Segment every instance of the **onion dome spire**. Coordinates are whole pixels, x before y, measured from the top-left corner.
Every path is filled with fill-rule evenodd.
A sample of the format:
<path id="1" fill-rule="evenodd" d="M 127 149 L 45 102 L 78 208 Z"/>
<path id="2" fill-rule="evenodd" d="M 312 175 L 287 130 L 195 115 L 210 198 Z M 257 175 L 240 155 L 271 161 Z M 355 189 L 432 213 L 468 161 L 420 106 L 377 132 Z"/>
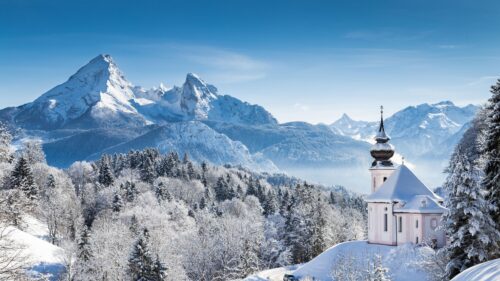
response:
<path id="1" fill-rule="evenodd" d="M 380 122 L 379 129 L 375 137 L 375 139 L 377 142 L 384 143 L 388 142 L 390 139 L 385 132 L 383 114 L 383 106 L 380 107 L 381 118 Z"/>
<path id="2" fill-rule="evenodd" d="M 372 165 L 373 166 L 379 165 L 388 166 L 394 165 L 390 159 L 394 154 L 394 149 L 392 145 L 388 143 L 390 139 L 385 132 L 383 114 L 383 106 L 381 106 L 381 118 L 380 122 L 379 129 L 375 137 L 375 143 L 370 150 L 371 155 L 375 160 Z"/>

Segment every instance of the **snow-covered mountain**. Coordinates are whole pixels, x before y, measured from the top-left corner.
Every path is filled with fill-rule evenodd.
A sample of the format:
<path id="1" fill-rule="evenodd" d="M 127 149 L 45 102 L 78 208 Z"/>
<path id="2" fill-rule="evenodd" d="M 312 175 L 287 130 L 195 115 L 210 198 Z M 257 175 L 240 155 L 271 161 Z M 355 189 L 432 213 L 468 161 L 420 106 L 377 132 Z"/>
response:
<path id="1" fill-rule="evenodd" d="M 216 87 L 207 83 L 195 74 L 189 73 L 183 85 L 170 87 L 163 85 L 149 89 L 134 85 L 127 80 L 110 55 L 99 55 L 81 68 L 66 81 L 45 93 L 31 103 L 0 110 L 0 121 L 6 122 L 15 129 L 17 140 L 34 137 L 42 139 L 49 164 L 64 168 L 79 160 L 93 160 L 103 153 L 121 152 L 148 147 L 159 147 L 162 151 L 175 150 L 189 153 L 194 161 L 210 161 L 215 164 L 239 164 L 258 170 L 273 170 L 275 166 L 286 171 L 312 168 L 315 172 L 324 171 L 326 176 L 298 174 L 303 178 L 328 184 L 342 184 L 362 188 L 366 179 L 359 178 L 359 183 L 352 183 L 353 175 L 360 169 L 364 170 L 370 161 L 369 146 L 379 122 L 355 121 L 345 114 L 330 126 L 295 122 L 279 124 L 273 116 L 261 106 L 250 104 L 228 95 L 220 94 Z M 450 102 L 409 106 L 386 119 L 386 131 L 390 134 L 397 151 L 413 162 L 416 158 L 431 156 L 438 159 L 439 170 L 477 110 L 476 106 L 457 107 Z M 340 167 L 345 170 L 334 172 L 333 167 Z M 348 175 L 349 181 L 342 181 L 342 175 Z"/>
<path id="2" fill-rule="evenodd" d="M 110 55 L 99 55 L 81 68 L 65 82 L 48 91 L 32 102 L 18 107 L 7 108 L 0 111 L 0 120 L 9 123 L 12 127 L 21 129 L 17 138 L 34 137 L 44 139 L 44 148 L 50 164 L 64 167 L 77 160 L 93 159 L 104 152 L 118 151 L 149 146 L 154 146 L 164 150 L 176 150 L 180 152 L 188 152 L 194 160 L 204 161 L 208 160 L 216 164 L 240 164 L 257 169 L 258 166 L 270 170 L 276 169 L 270 160 L 262 159 L 260 154 L 252 155 L 243 144 L 213 130 L 202 123 L 189 121 L 204 121 L 225 122 L 241 125 L 277 125 L 277 121 L 272 115 L 259 105 L 252 105 L 227 95 L 219 95 L 217 88 L 205 82 L 195 74 L 189 73 L 182 87 L 167 88 L 162 83 L 158 88 L 146 89 L 134 85 L 127 80 Z"/>
<path id="3" fill-rule="evenodd" d="M 410 106 L 402 110 L 397 112 L 385 120 L 385 129 L 392 138 L 391 142 L 395 145 L 398 151 L 409 158 L 432 157 L 439 157 L 448 156 L 454 146 L 468 126 L 478 109 L 478 106 L 470 105 L 462 107 L 456 106 L 450 101 L 444 101 L 436 104 L 428 104 L 426 103 L 415 106 Z M 373 141 L 373 137 L 378 127 L 378 122 L 356 121 L 344 114 L 340 119 L 330 125 L 331 129 L 337 133 L 358 140 Z"/>
<path id="4" fill-rule="evenodd" d="M 110 56 L 106 55 L 99 55 L 81 68 L 64 83 L 53 88 L 32 102 L 13 109 L 5 110 L 10 120 L 19 126 L 28 129 L 35 129 L 50 130 L 64 128 L 81 128 L 131 126 L 142 126 L 148 123 L 130 102 L 134 97 L 131 84 L 127 81 Z"/>

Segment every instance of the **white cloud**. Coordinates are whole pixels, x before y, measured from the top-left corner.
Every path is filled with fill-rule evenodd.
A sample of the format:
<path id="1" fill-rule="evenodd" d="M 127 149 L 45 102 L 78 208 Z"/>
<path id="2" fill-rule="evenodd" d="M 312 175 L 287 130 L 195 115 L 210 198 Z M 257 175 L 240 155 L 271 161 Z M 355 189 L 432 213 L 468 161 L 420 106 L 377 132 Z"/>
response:
<path id="1" fill-rule="evenodd" d="M 496 79 L 500 78 L 500 75 L 496 75 L 498 76 L 483 76 L 478 78 L 471 81 L 466 84 L 468 86 L 474 86 L 488 84 L 493 84 Z"/>

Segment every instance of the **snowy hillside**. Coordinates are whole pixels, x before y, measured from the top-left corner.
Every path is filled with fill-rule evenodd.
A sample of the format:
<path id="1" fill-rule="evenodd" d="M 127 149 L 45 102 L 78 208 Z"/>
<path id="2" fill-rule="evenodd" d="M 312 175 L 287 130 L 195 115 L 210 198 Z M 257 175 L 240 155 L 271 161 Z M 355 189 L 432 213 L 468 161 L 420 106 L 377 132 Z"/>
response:
<path id="1" fill-rule="evenodd" d="M 388 274 L 393 281 L 411 281 L 418 280 L 422 281 L 431 280 L 429 274 L 420 266 L 431 258 L 434 253 L 432 249 L 425 247 L 416 247 L 409 245 L 396 247 L 373 244 L 369 244 L 365 241 L 352 241 L 338 244 L 332 247 L 291 273 L 294 277 L 301 278 L 310 277 L 316 280 L 326 281 L 333 280 L 346 280 L 348 276 L 353 277 L 358 275 L 359 279 L 348 279 L 351 280 L 365 280 L 363 276 L 363 272 L 370 272 L 376 262 L 377 255 L 381 257 L 381 266 L 388 268 Z"/>
<path id="2" fill-rule="evenodd" d="M 19 255 L 27 266 L 30 275 L 36 277 L 46 276 L 51 280 L 57 280 L 58 276 L 64 271 L 65 257 L 63 249 L 52 244 L 47 241 L 49 236 L 47 226 L 38 220 L 30 216 L 24 217 L 24 227 L 20 229 L 12 226 L 7 227 L 3 233 L 6 234 L 6 241 L 10 241 L 14 247 L 21 249 Z"/>

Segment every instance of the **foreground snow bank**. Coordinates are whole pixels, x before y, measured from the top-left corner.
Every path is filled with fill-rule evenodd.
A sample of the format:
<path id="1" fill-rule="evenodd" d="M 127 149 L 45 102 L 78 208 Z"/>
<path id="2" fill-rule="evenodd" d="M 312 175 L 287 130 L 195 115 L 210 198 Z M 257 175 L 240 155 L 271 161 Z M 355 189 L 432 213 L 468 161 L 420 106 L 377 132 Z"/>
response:
<path id="1" fill-rule="evenodd" d="M 426 271 L 424 271 L 421 265 L 423 261 L 435 253 L 432 249 L 425 247 L 415 247 L 411 245 L 406 245 L 397 247 L 372 244 L 369 244 L 365 241 L 352 241 L 338 244 L 332 247 L 291 273 L 298 278 L 312 277 L 315 280 L 328 281 L 333 279 L 332 272 L 335 267 L 345 265 L 345 268 L 349 268 L 357 270 L 367 270 L 369 263 L 373 261 L 374 257 L 377 255 L 381 256 L 383 266 L 389 269 L 389 274 L 392 281 L 408 281 L 421 280 L 419 281 L 431 280 Z M 344 264 L 347 260 L 350 264 Z M 340 270 L 347 270 L 342 268 L 337 268 Z"/>
<path id="2" fill-rule="evenodd" d="M 500 259 L 496 259 L 483 263 L 479 264 L 468 269 L 461 273 L 450 281 L 500 281 Z"/>
<path id="3" fill-rule="evenodd" d="M 22 248 L 21 254 L 24 258 L 29 268 L 29 274 L 35 276 L 45 276 L 52 280 L 56 280 L 59 275 L 64 269 L 64 251 L 60 248 L 46 241 L 48 238 L 48 227 L 33 217 L 24 217 L 25 228 L 20 229 L 9 225 L 5 230 L 6 238 L 16 245 Z"/>

